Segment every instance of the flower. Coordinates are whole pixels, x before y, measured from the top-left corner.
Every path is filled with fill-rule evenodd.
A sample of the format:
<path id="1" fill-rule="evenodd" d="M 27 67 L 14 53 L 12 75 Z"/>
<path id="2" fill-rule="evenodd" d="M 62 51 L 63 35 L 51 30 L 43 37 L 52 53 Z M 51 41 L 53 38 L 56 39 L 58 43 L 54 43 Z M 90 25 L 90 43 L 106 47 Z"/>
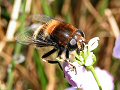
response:
<path id="1" fill-rule="evenodd" d="M 76 53 L 76 59 L 80 65 L 90 66 L 94 64 L 96 60 L 96 58 L 92 51 L 93 50 L 97 48 L 98 46 L 98 42 L 99 38 L 97 37 L 92 38 L 89 42 L 87 42 L 89 43 L 84 46 L 84 50 L 80 52 L 80 55 L 77 55 Z"/>
<path id="2" fill-rule="evenodd" d="M 114 87 L 113 78 L 107 71 L 99 69 L 99 68 L 94 69 L 93 66 L 94 62 L 95 64 L 96 58 L 96 57 L 92 51 L 93 50 L 98 47 L 98 42 L 99 38 L 98 37 L 92 38 L 88 43 L 87 45 L 86 43 L 83 51 L 80 51 L 80 54 L 75 53 L 75 60 L 74 58 L 73 62 L 68 62 L 70 61 L 64 62 L 63 67 L 64 73 L 66 78 L 70 84 L 74 87 L 81 88 L 83 90 L 98 90 L 102 88 L 102 90 L 114 90 Z M 95 72 L 96 70 L 96 74 Z"/>
<path id="3" fill-rule="evenodd" d="M 113 80 L 114 80 L 110 73 L 106 72 L 108 71 L 102 70 L 98 67 L 96 67 L 95 70 L 99 80 L 102 87 L 102 90 L 114 90 L 114 84 Z M 84 79 L 86 79 L 86 83 L 83 85 L 81 86 L 83 86 L 82 89 L 85 90 L 99 90 L 98 86 L 94 77 L 93 78 L 93 74 L 89 71 L 87 73 L 88 76 Z"/>
<path id="4" fill-rule="evenodd" d="M 94 77 L 93 78 L 93 74 L 89 71 L 88 71 L 82 66 L 81 66 L 76 62 L 73 63 L 73 64 L 76 68 L 77 73 L 75 75 L 75 71 L 71 70 L 71 68 L 72 66 L 66 62 L 63 64 L 63 68 L 64 70 L 65 76 L 68 82 L 74 87 L 81 88 L 83 90 L 99 90 L 99 88 Z M 102 90 L 114 90 L 114 87 L 113 78 L 107 71 L 103 70 L 101 70 L 101 69 L 97 67 L 96 69 L 95 67 L 95 70 L 98 76 L 98 78 L 100 81 L 102 88 Z"/>
<path id="5" fill-rule="evenodd" d="M 100 90 L 98 89 L 107 90 L 114 90 L 114 87 L 113 78 L 107 71 L 99 69 L 99 68 L 94 69 L 93 67 L 93 63 L 94 64 L 96 60 L 96 56 L 93 54 L 92 50 L 93 50 L 98 47 L 98 42 L 99 38 L 97 37 L 93 38 L 87 43 L 89 44 L 85 44 L 84 50 L 79 53 L 80 54 L 75 53 L 75 60 L 74 58 L 73 62 L 68 61 L 63 63 L 63 69 L 65 76 L 68 81 L 73 87 L 80 88 L 83 90 Z"/>
<path id="6" fill-rule="evenodd" d="M 74 67 L 69 64 L 67 63 L 69 62 L 64 62 L 63 65 L 63 70 L 66 78 L 70 84 L 74 87 L 80 88 L 83 84 L 85 81 L 85 79 L 84 78 L 87 72 L 85 68 L 84 67 L 79 65 L 77 62 L 74 62 L 72 63 L 76 68 L 77 73 L 76 71 L 75 73 L 75 69 L 74 71 L 72 67 Z"/>
<path id="7" fill-rule="evenodd" d="M 120 36 L 116 39 L 115 44 L 115 45 L 113 49 L 113 56 L 118 59 L 120 59 Z"/>

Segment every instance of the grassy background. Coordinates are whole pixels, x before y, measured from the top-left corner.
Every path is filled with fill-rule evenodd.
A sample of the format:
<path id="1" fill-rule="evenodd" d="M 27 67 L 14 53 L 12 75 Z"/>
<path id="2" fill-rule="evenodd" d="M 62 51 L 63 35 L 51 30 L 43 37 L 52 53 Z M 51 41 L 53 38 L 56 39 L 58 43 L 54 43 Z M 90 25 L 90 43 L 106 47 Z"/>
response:
<path id="1" fill-rule="evenodd" d="M 57 65 L 52 65 L 48 63 L 43 62 L 40 58 L 44 51 L 48 52 L 46 48 L 44 48 L 37 50 L 32 46 L 26 46 L 19 44 L 15 42 L 15 37 L 17 33 L 24 31 L 25 27 L 29 26 L 31 24 L 31 20 L 30 17 L 35 14 L 44 14 L 53 17 L 58 18 L 65 21 L 65 22 L 73 24 L 76 27 L 81 29 L 85 32 L 86 38 L 87 41 L 93 37 L 97 36 L 100 37 L 100 43 L 98 48 L 94 51 L 96 56 L 97 56 L 97 63 L 94 65 L 99 67 L 108 71 L 113 75 L 115 79 L 114 84 L 115 82 L 115 90 L 119 90 L 120 88 L 120 71 L 119 66 L 120 68 L 120 63 L 117 59 L 113 58 L 112 54 L 115 41 L 119 34 L 119 29 L 114 28 L 116 27 L 120 28 L 120 0 L 0 0 L 0 90 L 55 90 L 63 90 L 66 88 L 71 86 L 68 83 L 65 79 L 63 73 Z M 115 21 L 110 20 L 110 16 L 114 16 L 112 17 Z M 55 56 L 55 54 L 50 57 L 52 60 Z M 20 60 L 26 60 L 18 64 L 17 62 L 21 61 Z"/>

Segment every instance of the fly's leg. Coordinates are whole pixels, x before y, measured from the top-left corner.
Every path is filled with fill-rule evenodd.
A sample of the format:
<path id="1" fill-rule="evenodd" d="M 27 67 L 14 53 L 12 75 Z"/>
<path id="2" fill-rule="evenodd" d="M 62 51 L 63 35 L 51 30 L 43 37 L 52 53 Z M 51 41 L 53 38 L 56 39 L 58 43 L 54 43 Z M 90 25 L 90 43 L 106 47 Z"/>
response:
<path id="1" fill-rule="evenodd" d="M 62 53 L 64 50 L 64 48 L 63 47 L 59 47 L 58 57 L 60 57 Z"/>
<path id="2" fill-rule="evenodd" d="M 69 56 L 69 51 L 70 50 L 66 49 L 66 57 L 68 60 Z"/>
<path id="3" fill-rule="evenodd" d="M 48 63 L 53 64 L 58 64 L 61 70 L 63 71 L 63 69 L 59 61 L 58 61 L 46 60 Z"/>
<path id="4" fill-rule="evenodd" d="M 42 58 L 45 58 L 51 55 L 52 54 L 58 50 L 54 48 L 53 49 L 42 56 Z"/>
<path id="5" fill-rule="evenodd" d="M 72 68 L 72 71 L 75 71 L 75 76 L 77 73 L 76 67 L 68 60 L 65 60 L 68 64 L 72 66 L 71 70 Z"/>

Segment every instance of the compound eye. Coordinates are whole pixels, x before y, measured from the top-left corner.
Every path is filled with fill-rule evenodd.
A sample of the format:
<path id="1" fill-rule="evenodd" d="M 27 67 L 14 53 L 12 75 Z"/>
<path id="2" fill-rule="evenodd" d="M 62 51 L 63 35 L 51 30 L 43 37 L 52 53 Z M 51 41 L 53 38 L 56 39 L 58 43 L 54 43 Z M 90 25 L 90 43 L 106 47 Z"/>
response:
<path id="1" fill-rule="evenodd" d="M 75 39 L 71 39 L 68 45 L 69 50 L 75 50 L 77 47 L 77 41 Z"/>
<path id="2" fill-rule="evenodd" d="M 85 37 L 85 35 L 83 31 L 79 30 L 78 29 L 77 34 L 78 34 L 82 36 L 83 37 Z"/>
<path id="3" fill-rule="evenodd" d="M 76 45 L 76 43 L 77 43 L 75 39 L 73 39 L 70 41 L 70 45 L 73 45 L 71 46 Z"/>

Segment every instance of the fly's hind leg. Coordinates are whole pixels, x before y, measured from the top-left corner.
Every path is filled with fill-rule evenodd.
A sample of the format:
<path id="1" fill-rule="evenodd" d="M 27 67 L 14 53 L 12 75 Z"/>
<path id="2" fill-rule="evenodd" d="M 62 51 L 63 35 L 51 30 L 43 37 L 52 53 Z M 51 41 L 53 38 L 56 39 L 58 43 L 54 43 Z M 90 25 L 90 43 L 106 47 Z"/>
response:
<path id="1" fill-rule="evenodd" d="M 53 64 L 58 64 L 61 70 L 63 71 L 63 69 L 59 61 L 57 61 L 47 60 L 48 63 Z"/>
<path id="2" fill-rule="evenodd" d="M 47 62 L 46 61 L 51 64 L 58 64 L 58 65 L 62 71 L 63 71 L 63 69 L 59 61 L 46 60 L 43 61 Z M 65 73 L 64 76 L 65 78 Z M 63 73 L 64 73 L 65 72 L 63 72 Z"/>

